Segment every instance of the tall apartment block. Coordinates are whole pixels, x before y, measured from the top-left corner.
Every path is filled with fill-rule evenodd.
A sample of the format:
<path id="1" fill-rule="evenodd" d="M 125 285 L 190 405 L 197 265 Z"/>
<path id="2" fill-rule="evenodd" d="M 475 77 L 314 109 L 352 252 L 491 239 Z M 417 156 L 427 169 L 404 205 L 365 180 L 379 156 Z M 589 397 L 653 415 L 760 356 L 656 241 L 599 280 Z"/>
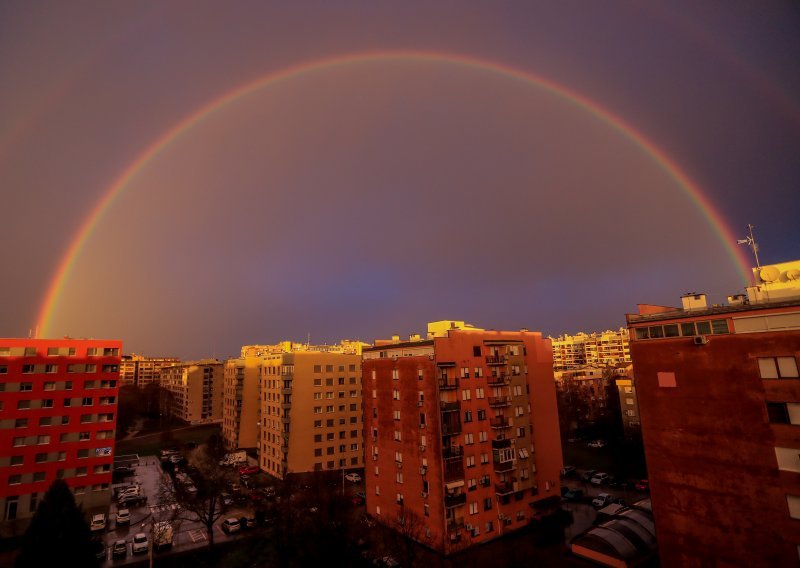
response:
<path id="1" fill-rule="evenodd" d="M 261 436 L 259 444 L 260 468 L 281 480 L 288 474 L 314 471 L 337 470 L 363 467 L 363 430 L 361 360 L 361 343 L 347 342 L 336 346 L 303 346 L 291 352 L 268 355 L 261 360 Z"/>
<path id="2" fill-rule="evenodd" d="M 389 527 L 421 527 L 408 535 L 445 554 L 495 538 L 528 524 L 535 515 L 559 503 L 559 471 L 562 460 L 550 342 L 535 332 L 484 331 L 455 321 L 429 323 L 427 339 L 414 335 L 410 341 L 377 341 L 374 347 L 364 350 L 364 383 L 365 475 L 368 513 Z"/>
<path id="3" fill-rule="evenodd" d="M 226 361 L 224 367 L 224 377 L 222 431 L 223 440 L 226 448 L 230 450 L 257 448 L 259 443 L 261 404 L 260 395 L 261 365 L 262 357 L 252 355 Z"/>
<path id="4" fill-rule="evenodd" d="M 191 424 L 219 421 L 222 419 L 224 381 L 223 363 L 215 359 L 206 359 L 161 367 L 161 386 L 170 393 L 166 410 L 170 414 Z"/>
<path id="5" fill-rule="evenodd" d="M 142 388 L 150 384 L 160 384 L 160 371 L 162 367 L 174 365 L 180 363 L 180 359 L 167 357 L 157 358 L 152 358 L 135 354 L 122 356 L 120 371 L 120 386 L 136 386 Z"/>
<path id="6" fill-rule="evenodd" d="M 20 533 L 26 526 L 51 483 L 58 478 L 66 480 L 84 510 L 106 509 L 111 499 L 110 485 L 115 441 L 121 341 L 70 339 L 55 340 L 35 339 L 0 339 L 0 497 L 3 517 L 0 532 L 5 536 Z"/>
<path id="7" fill-rule="evenodd" d="M 565 334 L 551 339 L 553 351 L 553 360 L 554 370 L 559 371 L 571 370 L 587 366 L 600 366 L 617 365 L 630 362 L 630 353 L 628 329 L 622 328 L 616 331 L 609 330 L 587 334 L 583 332 L 572 335 Z"/>
<path id="8" fill-rule="evenodd" d="M 704 294 L 683 295 L 681 308 L 639 305 L 639 314 L 627 315 L 641 422 L 662 566 L 800 566 L 800 375 L 797 368 L 800 355 L 800 261 L 754 268 L 755 285 L 746 289 L 746 294 L 729 296 L 727 305 L 708 305 Z"/>

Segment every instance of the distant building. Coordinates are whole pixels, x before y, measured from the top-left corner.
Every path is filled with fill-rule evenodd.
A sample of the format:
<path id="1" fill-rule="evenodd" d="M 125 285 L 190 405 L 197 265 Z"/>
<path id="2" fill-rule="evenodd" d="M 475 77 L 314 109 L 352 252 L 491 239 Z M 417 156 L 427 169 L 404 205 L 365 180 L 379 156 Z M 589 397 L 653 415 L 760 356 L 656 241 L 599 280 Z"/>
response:
<path id="1" fill-rule="evenodd" d="M 20 534 L 52 482 L 58 478 L 64 479 L 72 490 L 78 503 L 87 511 L 107 510 L 111 497 L 111 472 L 115 446 L 121 341 L 74 339 L 51 340 L 39 339 L 0 339 L 0 469 L 1 535 Z"/>
<path id="2" fill-rule="evenodd" d="M 574 335 L 565 334 L 555 338 L 550 338 L 553 350 L 553 366 L 555 371 L 562 371 L 576 369 L 589 366 L 601 367 L 630 363 L 630 354 L 628 330 L 622 327 L 618 331 L 607 330 L 602 332 L 587 333 L 581 332 Z"/>
<path id="3" fill-rule="evenodd" d="M 633 373 L 633 368 L 630 364 L 625 370 L 625 378 L 616 379 L 616 385 L 618 389 L 624 436 L 629 439 L 639 439 L 641 436 L 641 419 L 637 400 L 636 385 Z"/>
<path id="4" fill-rule="evenodd" d="M 242 358 L 226 360 L 224 368 L 224 377 L 222 434 L 225 446 L 229 450 L 257 448 L 261 429 L 260 418 L 260 385 L 261 357 L 255 356 L 247 356 Z"/>
<path id="5" fill-rule="evenodd" d="M 353 342 L 343 342 L 338 345 L 317 346 L 294 344 L 291 351 L 263 355 L 260 362 L 261 435 L 259 442 L 259 461 L 261 469 L 282 480 L 289 474 L 316 471 L 355 469 L 363 467 L 363 422 L 361 366 L 361 350 L 364 344 Z"/>
<path id="6" fill-rule="evenodd" d="M 181 362 L 179 358 L 163 357 L 152 358 L 135 354 L 122 356 L 120 372 L 120 382 L 121 386 L 136 386 L 141 388 L 151 384 L 160 384 L 160 371 L 163 366 L 174 365 Z"/>
<path id="7" fill-rule="evenodd" d="M 571 432 L 591 428 L 602 423 L 606 426 L 615 425 L 619 426 L 623 420 L 616 405 L 617 395 L 616 378 L 626 377 L 630 365 L 621 364 L 620 366 L 607 366 L 603 367 L 590 365 L 554 373 L 559 397 L 559 415 L 562 431 Z"/>
<path id="8" fill-rule="evenodd" d="M 681 308 L 639 304 L 639 313 L 627 316 L 631 337 L 631 349 L 661 562 L 663 566 L 729 565 L 734 566 L 797 566 L 800 541 L 800 402 L 800 260 L 753 269 L 756 285 L 746 288 L 746 294 L 729 296 L 727 305 L 707 305 L 705 294 L 684 294 Z"/>
<path id="9" fill-rule="evenodd" d="M 376 341 L 375 346 L 364 350 L 364 407 L 366 458 L 365 475 L 368 513 L 382 523 L 446 554 L 496 538 L 528 524 L 532 517 L 559 503 L 559 472 L 562 462 L 550 344 L 540 333 L 487 331 L 455 321 L 430 323 L 427 337 L 414 336 L 409 340 Z"/>
<path id="10" fill-rule="evenodd" d="M 192 424 L 220 421 L 222 417 L 224 381 L 223 364 L 215 359 L 207 359 L 198 361 L 185 362 L 161 368 L 161 386 L 170 393 L 165 411 L 171 415 Z"/>

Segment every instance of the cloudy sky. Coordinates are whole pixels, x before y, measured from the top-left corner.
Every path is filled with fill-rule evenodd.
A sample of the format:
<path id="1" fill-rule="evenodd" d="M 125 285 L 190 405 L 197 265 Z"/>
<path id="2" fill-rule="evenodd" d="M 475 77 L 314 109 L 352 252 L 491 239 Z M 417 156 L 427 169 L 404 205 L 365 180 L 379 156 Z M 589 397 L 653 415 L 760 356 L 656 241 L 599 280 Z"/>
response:
<path id="1" fill-rule="evenodd" d="M 5 2 L 0 5 L 0 239 L 4 245 L 0 311 L 0 336 L 25 336 L 39 324 L 40 335 L 120 338 L 127 352 L 188 357 L 235 354 L 241 344 L 310 339 L 316 343 L 423 332 L 427 320 L 461 319 L 486 328 L 540 330 L 548 334 L 620 327 L 638 303 L 675 304 L 685 291 L 708 292 L 715 303 L 742 289 L 749 255 L 730 242 L 753 223 L 764 263 L 800 258 L 800 10 L 795 2 L 200 2 Z"/>

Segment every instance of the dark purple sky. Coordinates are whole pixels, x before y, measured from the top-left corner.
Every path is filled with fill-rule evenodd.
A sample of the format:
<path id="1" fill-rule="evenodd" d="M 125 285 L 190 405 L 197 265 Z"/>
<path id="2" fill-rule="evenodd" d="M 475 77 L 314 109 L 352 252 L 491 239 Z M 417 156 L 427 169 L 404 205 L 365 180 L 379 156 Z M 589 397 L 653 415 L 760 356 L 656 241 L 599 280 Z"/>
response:
<path id="1" fill-rule="evenodd" d="M 207 117 L 164 149 L 128 183 L 82 248 L 51 317 L 49 334 L 121 338 L 127 351 L 188 357 L 235 354 L 241 344 L 311 337 L 313 342 L 406 335 L 437 319 L 463 319 L 481 327 L 541 330 L 547 334 L 619 327 L 638 302 L 675 304 L 681 292 L 706 291 L 715 302 L 744 285 L 728 253 L 700 209 L 648 154 L 587 111 L 538 88 L 496 73 L 439 62 L 386 60 L 320 69 L 261 89 Z M 669 2 L 660 7 L 643 2 L 295 2 L 167 2 L 7 2 L 0 4 L 0 240 L 4 245 L 0 311 L 0 336 L 25 336 L 34 324 L 58 264 L 94 206 L 136 157 L 186 117 L 228 92 L 268 74 L 321 59 L 371 51 L 418 50 L 485 59 L 547 78 L 611 111 L 654 142 L 698 184 L 724 220 L 740 236 L 754 223 L 764 263 L 800 258 L 800 8 L 791 2 Z"/>

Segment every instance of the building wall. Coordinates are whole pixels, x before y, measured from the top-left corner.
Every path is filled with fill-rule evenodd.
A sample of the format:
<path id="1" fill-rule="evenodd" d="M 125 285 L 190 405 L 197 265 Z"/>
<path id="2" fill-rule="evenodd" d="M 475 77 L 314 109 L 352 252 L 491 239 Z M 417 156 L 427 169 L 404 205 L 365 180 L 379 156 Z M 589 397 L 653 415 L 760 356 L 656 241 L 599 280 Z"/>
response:
<path id="1" fill-rule="evenodd" d="M 386 525 L 397 528 L 399 518 L 422 526 L 411 536 L 443 552 L 450 553 L 499 536 L 527 524 L 542 501 L 559 501 L 558 474 L 562 462 L 550 344 L 537 333 L 471 331 L 452 329 L 446 335 L 429 340 L 392 345 L 383 343 L 364 353 L 365 407 L 367 509 Z M 421 429 L 421 412 L 425 417 L 425 427 Z"/>
<path id="2" fill-rule="evenodd" d="M 135 354 L 131 355 L 123 355 L 121 364 L 120 375 L 120 382 L 121 386 L 127 385 L 132 386 L 144 387 L 151 383 L 160 384 L 160 371 L 162 367 L 174 365 L 180 363 L 179 358 L 160 357 L 162 358 L 150 358 Z"/>
<path id="3" fill-rule="evenodd" d="M 670 320 L 648 321 L 629 316 L 633 336 L 648 336 L 641 328 L 716 320 L 714 332 L 697 334 L 706 338 L 706 343 L 695 344 L 694 332 L 667 339 L 660 330 L 654 339 L 633 340 L 631 347 L 661 560 L 664 566 L 696 565 L 797 566 L 800 541 L 800 511 L 791 519 L 789 502 L 794 495 L 800 500 L 800 468 L 779 470 L 775 447 L 786 447 L 800 454 L 800 437 L 797 424 L 770 424 L 767 402 L 790 403 L 800 402 L 800 378 L 761 379 L 758 359 L 782 356 L 800 360 L 800 325 L 775 332 L 734 333 L 738 322 L 765 314 L 800 314 L 798 307 L 751 306 L 727 313 L 677 311 Z"/>
<path id="4" fill-rule="evenodd" d="M 249 356 L 242 358 L 229 360 L 225 362 L 224 375 L 223 418 L 222 427 L 223 437 L 226 447 L 230 450 L 235 450 L 241 448 L 254 448 L 258 446 L 260 426 L 260 357 Z"/>
<path id="5" fill-rule="evenodd" d="M 189 423 L 196 423 L 218 421 L 222 419 L 224 380 L 224 371 L 222 362 L 212 359 L 204 360 L 163 367 L 161 371 L 161 378 L 162 386 L 170 392 L 170 403 L 168 411 L 173 415 Z"/>
<path id="6" fill-rule="evenodd" d="M 261 363 L 261 416 L 263 425 L 260 444 L 260 464 L 262 469 L 279 478 L 291 473 L 358 468 L 363 467 L 363 429 L 360 355 L 306 350 L 264 358 Z"/>
<path id="7" fill-rule="evenodd" d="M 601 332 L 588 333 L 580 332 L 574 335 L 565 334 L 556 338 L 551 338 L 553 354 L 553 363 L 555 371 L 563 371 L 588 366 L 604 366 L 630 362 L 630 350 L 628 330 L 623 327 L 616 331 L 608 330 Z"/>
<path id="8" fill-rule="evenodd" d="M 0 530 L 5 536 L 21 531 L 52 482 L 59 477 L 65 479 L 75 494 L 77 502 L 88 511 L 109 506 L 117 411 L 121 341 L 89 340 L 0 339 L 0 496 L 2 519 Z"/>

